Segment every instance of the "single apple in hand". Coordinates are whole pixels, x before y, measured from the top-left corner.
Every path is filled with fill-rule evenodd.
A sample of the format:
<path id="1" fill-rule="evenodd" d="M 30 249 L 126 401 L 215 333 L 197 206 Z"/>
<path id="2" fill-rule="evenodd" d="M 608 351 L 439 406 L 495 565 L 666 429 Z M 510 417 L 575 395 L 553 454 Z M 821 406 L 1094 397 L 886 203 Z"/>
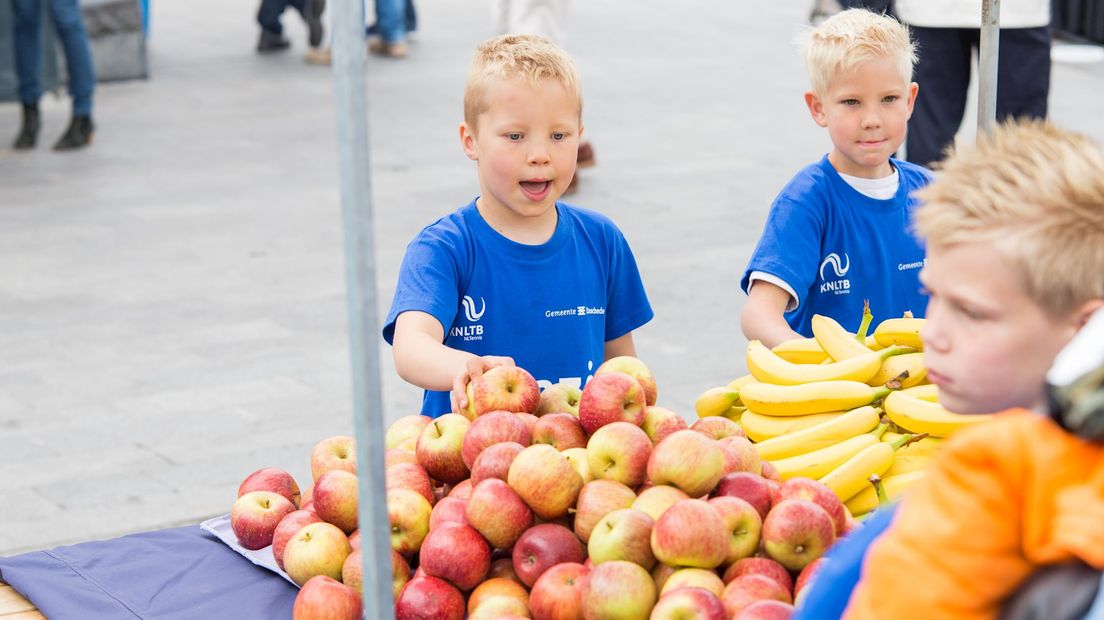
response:
<path id="1" fill-rule="evenodd" d="M 647 406 L 645 412 L 644 419 L 641 426 L 654 445 L 658 445 L 665 437 L 679 430 L 688 430 L 689 426 L 683 418 L 675 412 L 669 409 L 657 406 Z"/>
<path id="2" fill-rule="evenodd" d="M 294 601 L 292 615 L 293 620 L 360 620 L 362 616 L 362 598 L 358 592 L 346 585 L 328 576 L 318 575 L 303 584 Z"/>
<path id="3" fill-rule="evenodd" d="M 835 526 L 827 512 L 819 505 L 811 501 L 800 499 L 785 499 L 773 506 L 763 523 L 762 534 L 763 545 L 768 555 L 791 571 L 799 571 L 811 562 L 825 553 L 835 540 Z"/>
<path id="4" fill-rule="evenodd" d="M 303 526 L 323 520 L 314 512 L 309 510 L 299 510 L 287 514 L 279 523 L 273 534 L 272 543 L 273 556 L 279 568 L 283 569 L 283 554 L 287 543 Z"/>
<path id="5" fill-rule="evenodd" d="M 313 481 L 317 481 L 322 475 L 328 471 L 337 469 L 356 474 L 357 468 L 357 459 L 354 438 L 347 436 L 334 436 L 321 440 L 315 444 L 311 452 L 310 463 Z"/>
<path id="6" fill-rule="evenodd" d="M 289 577 L 298 585 L 302 586 L 311 578 L 317 575 L 325 575 L 335 579 L 340 579 L 344 562 L 352 550 L 345 533 L 331 523 L 319 522 L 303 526 L 288 542 L 284 551 L 284 568 Z"/>
<path id="7" fill-rule="evenodd" d="M 564 562 L 573 562 L 582 563 L 586 558 L 586 550 L 572 531 L 561 525 L 546 523 L 533 526 L 524 532 L 514 546 L 512 553 L 513 566 L 516 573 L 525 585 L 531 587 L 544 571 L 557 564 Z"/>
<path id="8" fill-rule="evenodd" d="M 427 574 L 445 579 L 464 591 L 470 590 L 483 581 L 489 569 L 491 550 L 486 540 L 472 526 L 459 524 L 448 524 L 429 532 L 422 544 L 419 554 L 419 566 Z"/>
<path id="9" fill-rule="evenodd" d="M 583 609 L 585 618 L 648 618 L 657 600 L 656 586 L 650 574 L 638 564 L 625 561 L 609 561 L 594 566 L 583 585 Z"/>
<path id="10" fill-rule="evenodd" d="M 463 459 L 462 448 L 465 436 L 472 423 L 460 414 L 444 414 L 426 425 L 418 439 L 416 449 L 417 460 L 426 470 L 433 479 L 453 485 L 469 477 L 470 472 Z"/>
<path id="11" fill-rule="evenodd" d="M 242 547 L 251 550 L 261 549 L 271 544 L 275 530 L 283 518 L 296 510 L 295 505 L 286 497 L 270 491 L 253 491 L 241 496 L 234 502 L 230 515 L 231 528 Z"/>
<path id="12" fill-rule="evenodd" d="M 471 391 L 469 400 L 477 417 L 492 411 L 500 411 L 533 413 L 537 408 L 540 398 L 540 390 L 536 381 L 528 371 L 516 366 L 498 366 L 490 369 L 470 382 Z"/>
<path id="13" fill-rule="evenodd" d="M 358 528 L 358 479 L 356 475 L 345 471 L 337 470 L 332 470 L 323 474 L 317 481 L 314 487 L 313 500 L 314 510 L 323 520 L 334 524 L 348 535 Z"/>
<path id="14" fill-rule="evenodd" d="M 639 486 L 644 481 L 652 448 L 651 441 L 642 429 L 628 422 L 613 422 L 597 429 L 590 437 L 586 446 L 589 470 L 595 478 L 613 480 L 632 488 Z"/>
<path id="15" fill-rule="evenodd" d="M 575 508 L 575 516 L 573 526 L 575 533 L 582 542 L 588 542 L 591 532 L 596 524 L 607 514 L 616 510 L 630 507 L 637 497 L 630 488 L 618 482 L 611 480 L 594 480 L 583 485 L 579 493 Z"/>
<path id="16" fill-rule="evenodd" d="M 579 419 L 585 431 L 591 435 L 600 427 L 615 422 L 627 422 L 639 427 L 643 423 L 646 405 L 644 393 L 638 381 L 631 376 L 621 372 L 611 372 L 593 377 L 582 390 L 579 408 Z"/>
<path id="17" fill-rule="evenodd" d="M 396 620 L 464 620 L 466 609 L 464 595 L 452 584 L 442 579 L 431 576 L 420 576 L 412 579 L 405 586 L 396 600 L 395 609 Z"/>
<path id="18" fill-rule="evenodd" d="M 578 406 L 581 395 L 580 387 L 561 382 L 553 385 L 542 391 L 539 400 L 538 406 L 534 414 L 539 417 L 553 413 L 566 413 L 578 418 Z"/>
<path id="19" fill-rule="evenodd" d="M 654 376 L 646 364 L 637 358 L 630 356 L 619 356 L 607 360 L 597 368 L 593 376 L 597 377 L 610 372 L 622 372 L 636 379 L 642 388 L 645 396 L 645 402 L 647 406 L 654 406 L 657 401 L 657 388 Z"/>
<path id="20" fill-rule="evenodd" d="M 582 589 L 590 569 L 577 562 L 564 562 L 551 567 L 542 574 L 533 585 L 529 597 L 529 608 L 534 620 L 571 620 L 583 617 L 582 600 Z"/>
<path id="21" fill-rule="evenodd" d="M 534 426 L 532 436 L 532 443 L 542 443 L 551 445 L 561 452 L 568 449 L 586 447 L 587 443 L 586 434 L 576 416 L 566 413 L 550 413 L 538 419 Z"/>
<path id="22" fill-rule="evenodd" d="M 706 589 L 698 587 L 681 587 L 676 590 L 670 591 L 662 595 L 651 612 L 650 620 L 723 620 L 727 618 L 723 604 L 716 594 Z"/>
<path id="23" fill-rule="evenodd" d="M 267 467 L 253 472 L 243 480 L 239 487 L 237 497 L 252 491 L 271 491 L 283 496 L 292 502 L 298 508 L 300 504 L 300 489 L 292 476 L 284 470 L 272 467 Z"/>
<path id="24" fill-rule="evenodd" d="M 656 559 L 651 549 L 650 538 L 654 520 L 644 512 L 630 508 L 626 508 L 607 513 L 596 525 L 591 533 L 587 548 L 589 558 L 595 565 L 614 560 L 623 560 L 637 563 L 648 571 L 655 565 Z"/>

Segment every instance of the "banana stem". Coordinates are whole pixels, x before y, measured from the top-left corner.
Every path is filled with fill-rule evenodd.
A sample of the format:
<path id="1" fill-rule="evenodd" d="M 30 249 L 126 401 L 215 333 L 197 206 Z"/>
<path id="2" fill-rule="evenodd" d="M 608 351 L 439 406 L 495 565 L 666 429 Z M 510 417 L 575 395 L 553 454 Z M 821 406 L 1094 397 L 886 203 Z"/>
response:
<path id="1" fill-rule="evenodd" d="M 882 483 L 880 476 L 873 474 L 868 479 L 873 486 L 875 490 L 878 501 L 878 506 L 880 507 L 889 503 L 890 499 Z"/>
<path id="2" fill-rule="evenodd" d="M 905 370 L 897 376 L 886 383 L 884 386 L 892 390 L 900 390 L 903 386 L 903 382 L 909 378 L 910 374 L 908 370 Z"/>
<path id="3" fill-rule="evenodd" d="M 889 427 L 889 423 L 880 423 L 877 427 L 870 432 L 876 437 L 880 439 Z"/>
<path id="4" fill-rule="evenodd" d="M 864 300 L 864 307 L 860 325 L 855 336 L 858 342 L 865 344 L 865 341 L 868 333 L 869 327 L 873 320 L 873 316 L 870 310 L 869 300 Z"/>
<path id="5" fill-rule="evenodd" d="M 905 435 L 898 439 L 893 441 L 890 445 L 893 449 L 895 451 L 904 446 L 922 439 L 928 436 L 928 433 L 922 433 L 916 434 Z"/>

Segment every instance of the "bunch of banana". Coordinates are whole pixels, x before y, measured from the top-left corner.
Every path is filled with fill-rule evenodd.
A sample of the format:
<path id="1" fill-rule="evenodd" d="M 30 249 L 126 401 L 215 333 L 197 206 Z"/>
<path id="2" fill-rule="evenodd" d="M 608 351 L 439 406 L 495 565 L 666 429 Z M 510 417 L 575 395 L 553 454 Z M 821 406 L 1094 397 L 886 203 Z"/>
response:
<path id="1" fill-rule="evenodd" d="M 908 431 L 927 434 L 936 437 L 946 437 L 967 426 L 985 421 L 993 417 L 987 414 L 977 415 L 967 415 L 950 412 L 938 403 L 924 398 L 933 392 L 931 386 L 919 386 L 908 390 L 893 392 L 886 397 L 883 405 L 888 418 L 899 427 Z M 915 394 L 913 390 L 921 390 Z"/>
<path id="2" fill-rule="evenodd" d="M 743 386 L 740 391 L 740 397 L 743 404 L 751 412 L 775 416 L 800 416 L 819 413 L 845 411 L 871 404 L 891 393 L 888 388 L 876 388 L 859 381 L 831 380 L 794 385 L 779 385 L 761 382 L 749 383 Z"/>
<path id="3" fill-rule="evenodd" d="M 869 478 L 873 475 L 883 476 L 894 463 L 896 449 L 924 435 L 906 435 L 892 442 L 879 442 L 864 448 L 820 478 L 820 482 L 829 487 L 844 503 L 858 494 L 869 485 Z"/>
<path id="4" fill-rule="evenodd" d="M 845 412 L 841 411 L 794 416 L 779 416 L 765 415 L 750 411 L 744 411 L 739 421 L 747 435 L 753 442 L 759 442 L 802 430 L 841 417 Z"/>
<path id="5" fill-rule="evenodd" d="M 814 338 L 797 338 L 780 343 L 770 350 L 784 360 L 798 364 L 819 364 L 829 360 L 829 355 Z"/>
<path id="6" fill-rule="evenodd" d="M 901 345 L 911 347 L 919 351 L 923 349 L 919 333 L 925 320 L 910 317 L 889 319 L 883 321 L 877 326 L 873 334 L 874 339 L 882 346 Z"/>
<path id="7" fill-rule="evenodd" d="M 819 424 L 758 442 L 755 446 L 761 458 L 772 461 L 832 446 L 852 437 L 869 432 L 878 426 L 881 410 L 868 405 L 833 417 Z"/>

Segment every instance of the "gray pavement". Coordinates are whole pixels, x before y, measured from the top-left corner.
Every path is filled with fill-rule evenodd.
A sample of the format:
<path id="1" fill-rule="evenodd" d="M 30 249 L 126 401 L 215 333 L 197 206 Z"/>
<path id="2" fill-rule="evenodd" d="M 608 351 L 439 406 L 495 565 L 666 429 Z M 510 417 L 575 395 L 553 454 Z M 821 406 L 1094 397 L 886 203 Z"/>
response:
<path id="1" fill-rule="evenodd" d="M 262 58 L 254 53 L 256 0 L 153 1 L 150 81 L 102 85 L 96 93 L 97 144 L 85 152 L 57 155 L 42 147 L 24 155 L 6 149 L 19 123 L 16 105 L 0 105 L 0 494 L 0 555 L 197 521 L 229 511 L 239 480 L 262 465 L 287 468 L 304 485 L 309 482 L 308 453 L 316 440 L 352 431 L 341 230 L 331 73 L 302 63 L 305 33 L 297 15 L 284 16 L 295 46 L 289 53 Z M 792 41 L 806 14 L 807 2 L 743 4 L 691 0 L 677 5 L 656 0 L 574 2 L 565 45 L 580 65 L 586 97 L 585 120 L 600 166 L 585 172 L 574 202 L 610 214 L 634 247 L 657 317 L 636 335 L 638 351 L 658 377 L 661 403 L 689 417 L 696 394 L 744 373 L 738 280 L 774 194 L 795 171 L 827 150 L 828 137 L 810 121 L 801 99 L 807 82 Z M 419 228 L 470 200 L 478 190 L 473 167 L 459 149 L 457 134 L 465 70 L 474 44 L 492 34 L 489 2 L 419 2 L 420 28 L 406 61 L 367 61 L 381 317 L 389 303 L 403 249 Z M 1051 99 L 1053 120 L 1104 141 L 1104 64 L 1055 65 Z M 421 392 L 397 379 L 383 343 L 385 420 L 416 412 Z M 43 140 L 47 148 L 67 123 L 68 99 L 46 98 Z"/>

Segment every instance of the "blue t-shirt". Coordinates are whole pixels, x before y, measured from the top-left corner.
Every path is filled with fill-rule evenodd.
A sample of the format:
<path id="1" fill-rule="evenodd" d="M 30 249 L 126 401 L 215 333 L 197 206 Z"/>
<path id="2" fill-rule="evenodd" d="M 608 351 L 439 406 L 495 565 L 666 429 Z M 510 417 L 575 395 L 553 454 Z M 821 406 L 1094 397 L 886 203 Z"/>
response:
<path id="1" fill-rule="evenodd" d="M 583 386 L 604 358 L 604 344 L 630 332 L 651 320 L 653 314 L 633 255 L 622 233 L 608 217 L 557 201 L 557 226 L 551 238 L 542 245 L 526 245 L 507 239 L 486 223 L 473 202 L 422 230 L 407 247 L 391 308 L 382 331 L 385 339 L 391 345 L 397 316 L 406 311 L 423 311 L 435 317 L 445 328 L 445 346 L 475 354 L 508 356 L 535 376 L 542 389 L 560 381 Z M 421 413 L 436 417 L 451 410 L 449 392 L 425 391 Z"/>
<path id="2" fill-rule="evenodd" d="M 814 313 L 829 316 L 850 329 L 855 329 L 861 319 L 864 300 L 869 300 L 876 321 L 901 316 L 907 310 L 917 317 L 924 317 L 928 299 L 921 291 L 918 274 L 926 259 L 922 242 L 912 233 L 912 214 L 916 201 L 911 194 L 929 182 L 931 175 L 925 168 L 906 162 L 889 159 L 899 174 L 898 192 L 888 200 L 874 199 L 859 192 L 842 179 L 825 156 L 818 163 L 807 166 L 790 181 L 773 203 L 762 235 L 741 281 L 741 288 L 747 293 L 751 272 L 762 271 L 786 281 L 798 296 L 798 307 L 786 313 L 785 318 L 794 331 L 812 337 L 810 322 Z"/>

